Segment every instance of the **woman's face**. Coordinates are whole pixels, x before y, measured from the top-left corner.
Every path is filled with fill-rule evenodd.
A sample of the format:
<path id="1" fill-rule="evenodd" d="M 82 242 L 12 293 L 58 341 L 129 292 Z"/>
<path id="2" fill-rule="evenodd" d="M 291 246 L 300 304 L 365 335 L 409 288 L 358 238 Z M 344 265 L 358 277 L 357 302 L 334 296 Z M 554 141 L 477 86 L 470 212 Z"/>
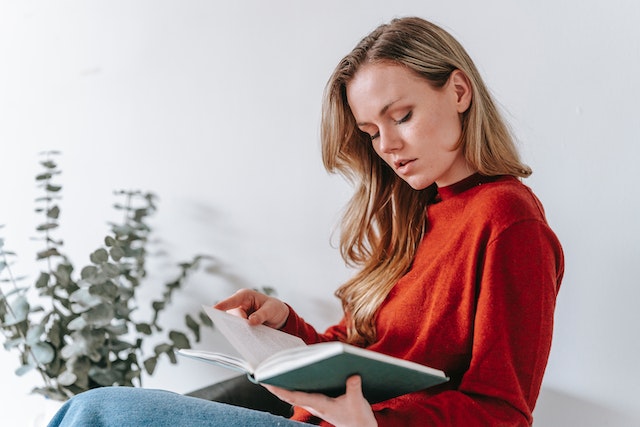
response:
<path id="1" fill-rule="evenodd" d="M 434 89 L 428 81 L 405 67 L 390 63 L 377 63 L 362 66 L 347 85 L 346 89 L 348 102 L 359 128 L 370 135 L 375 152 L 404 180 L 415 190 L 423 189 L 434 183 L 441 187 L 456 183 L 475 172 L 466 161 L 458 144 L 462 133 L 461 114 L 468 109 L 471 101 L 471 91 L 468 79 L 461 71 L 455 70 L 442 88 Z"/>

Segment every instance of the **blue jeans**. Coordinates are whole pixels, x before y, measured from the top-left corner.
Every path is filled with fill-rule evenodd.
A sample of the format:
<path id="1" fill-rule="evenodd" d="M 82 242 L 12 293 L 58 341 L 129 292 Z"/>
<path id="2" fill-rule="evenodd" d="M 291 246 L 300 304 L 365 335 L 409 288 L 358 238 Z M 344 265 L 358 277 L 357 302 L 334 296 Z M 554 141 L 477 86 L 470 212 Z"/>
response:
<path id="1" fill-rule="evenodd" d="M 50 422 L 48 427 L 65 426 L 89 426 L 94 427 L 105 426 L 150 426 L 157 427 L 178 426 L 185 427 L 208 426 L 267 426 L 300 427 L 309 425 L 271 414 L 239 407 L 182 395 L 167 391 L 127 387 L 101 387 L 79 394 L 65 403 Z"/>

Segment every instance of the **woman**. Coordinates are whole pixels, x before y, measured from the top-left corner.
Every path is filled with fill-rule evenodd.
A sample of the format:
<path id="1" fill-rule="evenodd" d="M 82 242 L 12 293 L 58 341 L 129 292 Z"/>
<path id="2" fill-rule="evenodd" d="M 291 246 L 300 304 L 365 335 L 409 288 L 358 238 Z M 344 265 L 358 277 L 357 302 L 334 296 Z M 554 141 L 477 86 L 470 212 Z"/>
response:
<path id="1" fill-rule="evenodd" d="M 555 302 L 563 273 L 563 256 L 560 244 L 546 221 L 541 203 L 520 180 L 532 171 L 521 163 L 510 134 L 471 59 L 455 39 L 441 28 L 419 18 L 402 18 L 376 29 L 359 43 L 339 64 L 326 86 L 321 127 L 324 167 L 351 178 L 356 188 L 342 221 L 341 252 L 345 260 L 359 269 L 355 276 L 336 291 L 346 313 L 340 323 L 319 334 L 283 301 L 244 289 L 215 306 L 219 308 L 301 337 L 308 343 L 337 339 L 440 369 L 452 378 L 448 383 L 372 405 L 363 398 L 358 376 L 347 379 L 346 394 L 336 398 L 266 387 L 280 398 L 295 405 L 293 420 L 341 426 L 405 426 L 410 425 L 461 426 L 530 425 L 550 350 Z M 111 418 L 119 413 L 133 425 L 145 422 L 183 425 L 191 412 L 210 425 L 297 425 L 291 420 L 156 391 L 106 389 L 71 401 L 51 424 L 89 420 L 88 411 Z M 109 403 L 95 406 L 108 395 Z"/>

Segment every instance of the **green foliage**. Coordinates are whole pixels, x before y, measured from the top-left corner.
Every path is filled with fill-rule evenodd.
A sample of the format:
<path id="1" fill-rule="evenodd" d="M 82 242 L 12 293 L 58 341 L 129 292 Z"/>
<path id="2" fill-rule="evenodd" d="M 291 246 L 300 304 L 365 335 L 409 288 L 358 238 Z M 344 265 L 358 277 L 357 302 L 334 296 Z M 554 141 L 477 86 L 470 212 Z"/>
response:
<path id="1" fill-rule="evenodd" d="M 35 255 L 45 266 L 32 287 L 17 286 L 24 278 L 12 276 L 11 267 L 15 254 L 4 248 L 5 241 L 0 237 L 0 285 L 11 284 L 13 288 L 5 293 L 0 287 L 0 327 L 6 339 L 3 347 L 19 352 L 20 365 L 15 374 L 22 375 L 35 369 L 43 377 L 44 385 L 33 391 L 61 401 L 86 390 L 107 385 L 140 386 L 143 372 L 152 375 L 160 357 L 167 356 L 172 363 L 176 363 L 174 349 L 191 347 L 191 340 L 199 341 L 202 326 L 212 326 L 207 316 L 200 312 L 196 318 L 185 316 L 186 333 L 172 329 L 165 335 L 159 323 L 160 314 L 169 306 L 173 294 L 184 285 L 191 273 L 196 272 L 207 257 L 199 255 L 187 262 L 179 263 L 177 277 L 165 284 L 161 297 L 151 303 L 153 317 L 147 322 L 142 322 L 131 316 L 136 307 L 136 293 L 146 275 L 147 245 L 152 230 L 147 221 L 157 208 L 154 194 L 135 191 L 120 191 L 115 194 L 122 201 L 113 206 L 122 213 L 122 223 L 110 223 L 110 233 L 104 238 L 104 244 L 89 255 L 89 264 L 80 269 L 79 278 L 74 266 L 62 251 L 63 242 L 52 235 L 58 227 L 60 193 L 63 188 L 52 181 L 61 173 L 52 157 L 59 153 L 47 152 L 42 163 L 43 171 L 35 178 L 44 195 L 36 200 L 36 212 L 41 213 L 44 221 L 35 228 L 44 247 Z M 145 358 L 142 352 L 150 339 L 167 341 L 155 345 L 152 355 Z"/>

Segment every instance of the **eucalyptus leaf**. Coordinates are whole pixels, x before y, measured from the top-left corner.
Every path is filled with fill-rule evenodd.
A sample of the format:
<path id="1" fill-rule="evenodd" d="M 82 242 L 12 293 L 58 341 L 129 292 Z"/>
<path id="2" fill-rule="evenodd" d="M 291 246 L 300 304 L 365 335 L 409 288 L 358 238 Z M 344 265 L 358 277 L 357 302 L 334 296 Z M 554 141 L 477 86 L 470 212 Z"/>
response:
<path id="1" fill-rule="evenodd" d="M 92 263 L 96 264 L 100 264 L 108 261 L 108 254 L 106 250 L 102 248 L 95 250 L 90 256 L 90 259 Z"/>
<path id="2" fill-rule="evenodd" d="M 113 225 L 112 228 L 113 232 L 117 234 L 118 235 L 126 235 L 131 234 L 134 230 L 131 226 L 124 224 L 126 225 Z"/>
<path id="3" fill-rule="evenodd" d="M 26 320 L 29 312 L 29 304 L 25 295 L 20 295 L 9 305 L 10 309 L 7 314 L 4 325 L 2 326 L 10 326 L 15 325 Z"/>
<path id="4" fill-rule="evenodd" d="M 267 295 L 269 295 L 271 296 L 276 294 L 276 289 L 270 286 L 264 286 L 261 288 L 261 292 Z"/>
<path id="5" fill-rule="evenodd" d="M 81 274 L 81 278 L 84 280 L 89 280 L 95 277 L 98 273 L 98 268 L 94 266 L 87 266 L 82 269 Z"/>
<path id="6" fill-rule="evenodd" d="M 58 285 L 66 289 L 73 284 L 73 280 L 71 278 L 71 273 L 73 272 L 73 268 L 70 264 L 60 263 L 53 274 L 58 282 Z"/>
<path id="7" fill-rule="evenodd" d="M 78 359 L 73 359 L 66 364 L 66 369 L 71 372 L 72 372 L 76 375 L 77 379 L 76 381 L 81 381 L 88 380 L 88 373 L 92 366 L 91 362 L 86 358 L 76 358 Z"/>
<path id="8" fill-rule="evenodd" d="M 89 309 L 90 308 L 80 304 L 70 304 L 67 300 L 68 307 L 74 315 L 79 315 L 83 313 Z"/>
<path id="9" fill-rule="evenodd" d="M 118 295 L 119 290 L 117 285 L 110 281 L 107 281 L 99 285 L 95 285 L 90 288 L 91 293 L 94 294 L 99 295 L 105 298 L 109 301 L 114 301 Z"/>
<path id="10" fill-rule="evenodd" d="M 91 284 L 102 284 L 108 281 L 109 277 L 104 272 L 99 269 L 96 275 L 92 277 L 86 279 L 87 282 Z"/>
<path id="11" fill-rule="evenodd" d="M 177 348 L 190 348 L 190 345 L 188 337 L 183 333 L 178 331 L 172 330 L 174 331 L 170 331 L 169 336 L 170 339 Z"/>
<path id="12" fill-rule="evenodd" d="M 30 364 L 26 364 L 21 366 L 15 370 L 15 374 L 18 376 L 22 376 L 27 373 L 34 369 L 37 366 Z"/>
<path id="13" fill-rule="evenodd" d="M 102 304 L 93 307 L 89 310 L 83 313 L 82 312 L 82 317 L 86 320 L 89 326 L 96 327 L 103 327 L 109 324 L 113 317 L 114 311 L 112 306 L 106 304 Z"/>
<path id="14" fill-rule="evenodd" d="M 39 197 L 38 197 L 34 200 L 37 202 L 50 202 L 54 200 L 60 199 L 60 197 L 55 195 L 51 195 L 47 194 L 47 195 Z"/>
<path id="15" fill-rule="evenodd" d="M 70 359 L 74 357 L 83 355 L 83 351 L 82 345 L 78 342 L 74 341 L 62 347 L 60 354 L 65 359 Z"/>
<path id="16" fill-rule="evenodd" d="M 201 341 L 200 340 L 200 326 L 191 316 L 187 314 L 185 317 L 185 322 L 187 326 L 193 333 L 197 342 Z"/>
<path id="17" fill-rule="evenodd" d="M 88 373 L 88 369 L 85 371 L 80 371 L 76 368 L 73 372 L 76 377 L 75 381 L 70 387 L 69 385 L 69 390 L 73 390 L 77 388 L 79 390 L 86 390 L 90 388 L 90 381 Z M 91 366 L 90 363 L 91 363 L 89 359 L 82 359 L 87 361 L 89 366 Z"/>
<path id="18" fill-rule="evenodd" d="M 79 316 L 74 319 L 68 323 L 67 328 L 71 331 L 80 330 L 88 325 L 87 321 L 86 321 L 83 317 Z"/>
<path id="19" fill-rule="evenodd" d="M 110 250 L 110 254 L 112 259 L 117 262 L 125 256 L 125 253 L 123 249 L 118 246 L 112 246 Z"/>
<path id="20" fill-rule="evenodd" d="M 144 366 L 146 371 L 150 376 L 154 373 L 157 363 L 157 357 L 150 357 L 144 361 Z"/>
<path id="21" fill-rule="evenodd" d="M 158 356 L 163 353 L 167 353 L 171 351 L 172 351 L 172 346 L 168 344 L 164 343 L 165 344 L 160 344 L 155 347 L 154 350 L 154 351 L 157 357 Z"/>
<path id="22" fill-rule="evenodd" d="M 126 350 L 131 348 L 131 343 L 125 341 L 119 340 L 111 340 L 110 343 L 110 350 L 114 353 L 118 353 Z"/>
<path id="23" fill-rule="evenodd" d="M 102 267 L 104 272 L 108 278 L 115 278 L 119 276 L 120 274 L 120 270 L 118 266 L 114 264 L 109 263 L 105 263 Z"/>
<path id="24" fill-rule="evenodd" d="M 132 287 L 126 287 L 120 286 L 117 291 L 117 296 L 122 300 L 127 300 L 131 299 L 135 297 L 135 289 L 134 289 L 137 284 L 137 281 L 133 278 L 128 277 L 126 278 L 130 280 Z"/>
<path id="25" fill-rule="evenodd" d="M 36 229 L 38 231 L 45 231 L 54 229 L 58 227 L 58 224 L 56 223 L 47 223 L 37 226 Z"/>
<path id="26" fill-rule="evenodd" d="M 50 236 L 49 236 L 45 238 L 45 240 L 53 245 L 58 246 L 62 246 L 63 244 L 63 240 L 59 239 L 55 239 Z"/>
<path id="27" fill-rule="evenodd" d="M 35 283 L 35 287 L 38 289 L 47 287 L 49 283 L 50 275 L 50 274 L 43 272 L 41 272 L 38 278 Z"/>
<path id="28" fill-rule="evenodd" d="M 96 364 L 98 364 L 103 358 L 102 354 L 98 351 L 96 350 L 92 350 L 94 351 L 91 351 L 86 354 L 89 359 L 90 360 Z"/>
<path id="29" fill-rule="evenodd" d="M 128 327 L 127 323 L 123 323 L 125 322 L 115 325 L 108 325 L 105 329 L 111 334 L 115 336 L 117 336 L 124 335 L 128 333 Z"/>
<path id="30" fill-rule="evenodd" d="M 114 370 L 104 369 L 94 367 L 89 370 L 89 377 L 102 386 L 121 385 L 123 379 L 124 379 L 123 375 L 119 372 Z"/>
<path id="31" fill-rule="evenodd" d="M 54 169 L 57 167 L 56 163 L 51 160 L 41 161 L 41 165 L 48 169 Z M 48 154 L 50 153 L 45 153 Z"/>
<path id="32" fill-rule="evenodd" d="M 57 249 L 55 248 L 49 248 L 49 249 L 42 251 L 38 252 L 36 256 L 38 260 L 49 258 L 55 256 L 59 256 L 61 255 Z"/>
<path id="33" fill-rule="evenodd" d="M 150 335 L 152 334 L 152 330 L 150 325 L 146 323 L 140 323 L 136 324 L 136 331 L 142 333 L 146 335 Z"/>
<path id="34" fill-rule="evenodd" d="M 202 311 L 199 312 L 199 317 L 202 324 L 209 327 L 213 327 L 213 323 L 209 316 L 208 316 Z"/>
<path id="35" fill-rule="evenodd" d="M 148 210 L 143 208 L 138 208 L 140 209 L 135 209 L 134 214 L 134 218 L 135 216 L 136 220 L 140 220 L 146 216 L 147 216 L 149 211 Z"/>
<path id="36" fill-rule="evenodd" d="M 128 307 L 128 306 L 125 302 L 119 301 L 114 306 L 114 310 L 116 314 L 117 312 L 117 318 L 126 319 L 126 320 L 130 320 L 130 315 L 133 310 L 133 309 Z"/>
<path id="37" fill-rule="evenodd" d="M 24 338 L 20 336 L 17 337 L 12 339 L 7 339 L 3 344 L 5 350 L 9 350 L 18 346 L 24 343 Z"/>
<path id="38" fill-rule="evenodd" d="M 56 219 L 59 217 L 60 211 L 59 207 L 58 206 L 54 206 L 48 210 L 46 214 L 47 217 L 49 218 Z"/>
<path id="39" fill-rule="evenodd" d="M 77 376 L 72 372 L 66 371 L 59 375 L 57 379 L 58 383 L 64 386 L 69 386 L 75 383 L 77 379 Z"/>
<path id="40" fill-rule="evenodd" d="M 61 334 L 61 327 L 59 322 L 53 322 L 51 326 L 48 331 L 47 336 L 48 341 L 57 349 L 61 348 L 62 339 Z M 65 333 L 67 332 L 65 329 Z"/>
<path id="41" fill-rule="evenodd" d="M 69 295 L 69 302 L 77 303 L 83 307 L 94 307 L 104 303 L 103 299 L 98 295 L 94 295 L 91 293 L 89 288 L 81 288 Z"/>
<path id="42" fill-rule="evenodd" d="M 140 370 L 136 370 L 134 371 L 129 371 L 125 373 L 125 380 L 129 383 L 133 384 L 133 380 L 139 380 L 141 376 L 141 372 Z"/>
<path id="43" fill-rule="evenodd" d="M 31 347 L 31 350 L 35 359 L 36 364 L 42 364 L 44 365 L 49 363 L 53 360 L 55 356 L 55 352 L 53 348 L 49 343 L 43 342 L 39 342 Z"/>
<path id="44" fill-rule="evenodd" d="M 40 325 L 33 325 L 28 331 L 26 335 L 26 341 L 25 341 L 27 345 L 33 345 L 39 341 L 40 341 L 41 336 L 44 334 L 45 330 L 44 326 Z"/>

